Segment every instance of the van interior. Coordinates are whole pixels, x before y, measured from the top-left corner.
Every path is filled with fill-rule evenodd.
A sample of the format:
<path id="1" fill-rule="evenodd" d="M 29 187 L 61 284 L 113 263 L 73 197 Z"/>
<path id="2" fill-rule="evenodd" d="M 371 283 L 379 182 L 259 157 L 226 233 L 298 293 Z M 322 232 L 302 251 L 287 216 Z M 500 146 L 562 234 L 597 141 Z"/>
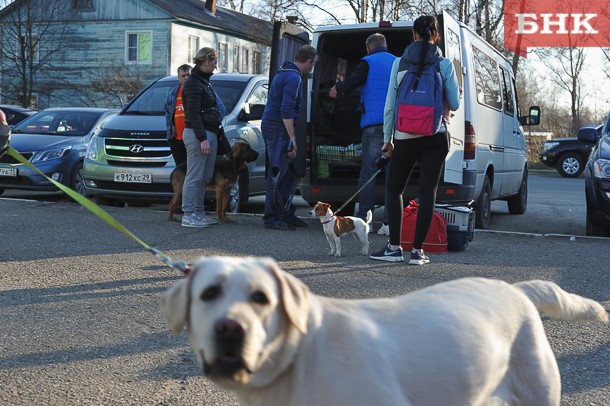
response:
<path id="1" fill-rule="evenodd" d="M 411 28 L 389 30 L 377 27 L 369 30 L 346 30 L 321 34 L 317 44 L 319 59 L 314 72 L 311 118 L 312 127 L 311 158 L 311 177 L 323 182 L 337 182 L 341 183 L 347 179 L 358 179 L 361 165 L 361 142 L 362 130 L 360 126 L 360 93 L 359 89 L 347 94 L 339 94 L 335 100 L 328 95 L 330 88 L 338 81 L 345 80 L 356 68 L 362 57 L 366 56 L 365 42 L 368 36 L 374 33 L 382 33 L 386 38 L 389 52 L 398 57 L 402 55 L 405 49 L 413 40 Z"/>

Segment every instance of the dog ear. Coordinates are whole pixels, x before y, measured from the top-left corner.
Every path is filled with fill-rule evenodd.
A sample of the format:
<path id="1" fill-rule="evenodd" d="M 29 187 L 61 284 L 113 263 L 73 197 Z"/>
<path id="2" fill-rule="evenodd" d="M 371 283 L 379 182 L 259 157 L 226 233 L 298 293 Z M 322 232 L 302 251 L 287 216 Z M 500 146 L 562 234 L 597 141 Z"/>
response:
<path id="1" fill-rule="evenodd" d="M 187 279 L 186 277 L 164 292 L 161 298 L 160 305 L 161 310 L 171 330 L 174 334 L 178 334 L 187 323 L 188 287 Z"/>
<path id="2" fill-rule="evenodd" d="M 267 267 L 275 277 L 279 284 L 281 299 L 281 304 L 291 323 L 304 335 L 307 331 L 307 327 L 309 312 L 309 306 L 310 292 L 308 287 L 296 277 L 280 269 L 279 265 L 272 258 L 265 258 Z"/>

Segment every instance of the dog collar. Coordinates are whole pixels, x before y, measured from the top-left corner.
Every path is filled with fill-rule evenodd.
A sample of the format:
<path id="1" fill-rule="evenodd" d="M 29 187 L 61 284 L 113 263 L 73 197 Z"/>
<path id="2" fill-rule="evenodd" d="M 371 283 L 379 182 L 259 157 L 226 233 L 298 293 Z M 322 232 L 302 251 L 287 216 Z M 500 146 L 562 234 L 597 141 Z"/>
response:
<path id="1" fill-rule="evenodd" d="M 331 216 L 331 218 L 327 220 L 322 222 L 322 224 L 327 224 L 332 221 L 335 217 L 335 215 Z"/>

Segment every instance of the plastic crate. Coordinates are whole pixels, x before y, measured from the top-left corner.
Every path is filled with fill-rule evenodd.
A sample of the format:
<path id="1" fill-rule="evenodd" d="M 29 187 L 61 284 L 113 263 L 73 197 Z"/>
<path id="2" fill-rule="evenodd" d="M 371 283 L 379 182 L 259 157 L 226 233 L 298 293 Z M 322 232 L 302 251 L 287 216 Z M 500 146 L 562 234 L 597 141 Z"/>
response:
<path id="1" fill-rule="evenodd" d="M 345 147 L 341 146 L 337 146 L 325 145 L 316 146 L 316 157 L 321 160 L 334 161 L 342 161 L 346 159 L 355 159 L 360 160 L 362 156 L 362 144 L 352 144 Z"/>
<path id="2" fill-rule="evenodd" d="M 436 206 L 436 211 L 443 215 L 447 223 L 447 233 L 448 251 L 463 251 L 473 239 L 474 231 L 475 214 L 472 208 L 461 206 L 444 206 L 440 207 Z"/>

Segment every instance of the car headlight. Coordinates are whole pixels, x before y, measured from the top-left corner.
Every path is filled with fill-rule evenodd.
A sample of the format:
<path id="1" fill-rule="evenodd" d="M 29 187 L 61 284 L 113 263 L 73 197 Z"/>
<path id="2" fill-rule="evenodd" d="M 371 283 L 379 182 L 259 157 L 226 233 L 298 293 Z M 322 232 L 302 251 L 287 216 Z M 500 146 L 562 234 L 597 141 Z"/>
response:
<path id="1" fill-rule="evenodd" d="M 593 162 L 593 172 L 595 177 L 600 178 L 606 179 L 610 179 L 610 160 L 604 159 L 599 159 Z"/>
<path id="2" fill-rule="evenodd" d="M 91 138 L 88 144 L 85 157 L 86 159 L 95 160 L 97 159 L 98 153 L 98 137 L 95 133 Z"/>
<path id="3" fill-rule="evenodd" d="M 62 148 L 49 150 L 39 151 L 33 155 L 30 161 L 31 163 L 44 162 L 52 160 L 61 158 L 67 154 L 72 148 L 72 146 Z"/>
<path id="4" fill-rule="evenodd" d="M 559 142 L 550 141 L 546 141 L 543 148 L 543 151 L 546 151 L 551 149 L 559 145 Z"/>

